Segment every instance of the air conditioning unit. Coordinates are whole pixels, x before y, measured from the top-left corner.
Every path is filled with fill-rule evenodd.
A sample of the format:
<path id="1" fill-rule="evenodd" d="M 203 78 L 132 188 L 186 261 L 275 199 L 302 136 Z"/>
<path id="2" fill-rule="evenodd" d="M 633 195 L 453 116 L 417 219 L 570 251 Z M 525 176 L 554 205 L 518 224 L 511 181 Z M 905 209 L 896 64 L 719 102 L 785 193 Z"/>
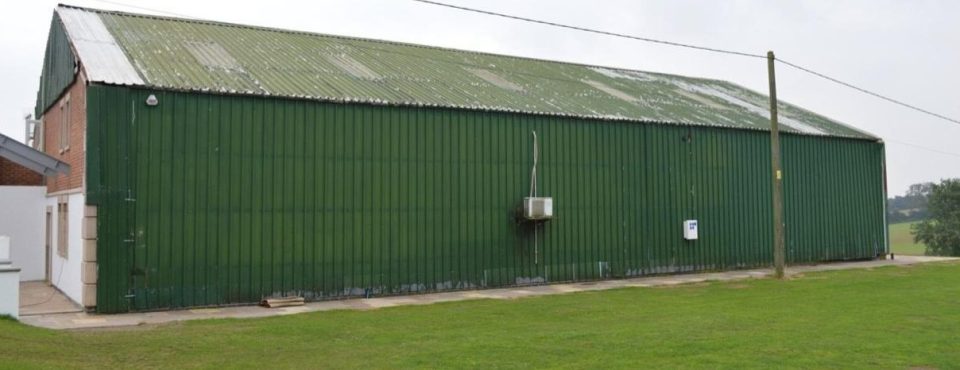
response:
<path id="1" fill-rule="evenodd" d="M 525 197 L 523 203 L 523 217 L 528 220 L 550 220 L 553 216 L 552 197 Z"/>

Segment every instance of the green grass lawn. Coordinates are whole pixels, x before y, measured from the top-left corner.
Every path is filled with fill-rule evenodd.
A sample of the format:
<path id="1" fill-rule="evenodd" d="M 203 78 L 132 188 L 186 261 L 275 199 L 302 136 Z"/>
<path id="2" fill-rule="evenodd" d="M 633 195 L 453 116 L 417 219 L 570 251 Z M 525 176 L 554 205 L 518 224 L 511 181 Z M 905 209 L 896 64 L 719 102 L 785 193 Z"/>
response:
<path id="1" fill-rule="evenodd" d="M 910 226 L 918 222 L 905 222 L 903 223 L 891 224 L 889 229 L 890 235 L 890 243 L 891 251 L 896 254 L 909 255 L 924 255 L 926 247 L 924 244 L 914 242 L 913 235 L 911 232 Z"/>
<path id="2" fill-rule="evenodd" d="M 927 265 L 815 273 L 782 282 L 767 279 L 690 285 L 670 288 L 635 288 L 508 300 L 484 300 L 391 308 L 369 311 L 333 311 L 260 319 L 195 321 L 187 323 L 114 330 L 60 332 L 31 328 L 12 321 L 0 320 L 0 367 L 79 367 L 109 369 L 118 367 L 377 368 L 520 368 L 543 367 L 580 368 L 905 368 L 918 367 L 950 368 L 960 366 L 960 263 L 940 263 Z"/>

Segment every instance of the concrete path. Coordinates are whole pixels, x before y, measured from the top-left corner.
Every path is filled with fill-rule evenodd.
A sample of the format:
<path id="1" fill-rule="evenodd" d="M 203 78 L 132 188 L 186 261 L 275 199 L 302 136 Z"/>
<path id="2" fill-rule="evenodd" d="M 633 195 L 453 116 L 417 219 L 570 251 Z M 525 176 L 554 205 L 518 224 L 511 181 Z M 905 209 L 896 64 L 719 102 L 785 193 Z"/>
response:
<path id="1" fill-rule="evenodd" d="M 60 313 L 73 313 L 82 312 L 83 310 L 80 306 L 74 303 L 60 291 L 45 282 L 40 281 L 20 282 L 20 300 L 19 313 L 21 317 L 26 316 L 55 314 Z"/>
<path id="2" fill-rule="evenodd" d="M 767 277 L 772 274 L 771 268 L 722 272 L 649 277 L 577 283 L 544 285 L 509 288 L 450 292 L 365 299 L 351 299 L 308 303 L 302 306 L 269 309 L 256 306 L 245 306 L 106 315 L 83 313 L 66 313 L 23 316 L 20 321 L 30 325 L 54 329 L 76 329 L 132 326 L 147 324 L 158 324 L 189 320 L 220 318 L 251 318 L 345 309 L 365 310 L 405 305 L 419 305 L 476 299 L 508 299 L 586 291 L 604 290 L 627 287 L 645 287 L 664 286 L 711 281 L 725 281 Z M 897 256 L 896 260 L 881 260 L 835 263 L 806 266 L 792 266 L 787 269 L 788 275 L 820 271 L 866 268 L 934 262 L 960 260 L 956 258 Z"/>

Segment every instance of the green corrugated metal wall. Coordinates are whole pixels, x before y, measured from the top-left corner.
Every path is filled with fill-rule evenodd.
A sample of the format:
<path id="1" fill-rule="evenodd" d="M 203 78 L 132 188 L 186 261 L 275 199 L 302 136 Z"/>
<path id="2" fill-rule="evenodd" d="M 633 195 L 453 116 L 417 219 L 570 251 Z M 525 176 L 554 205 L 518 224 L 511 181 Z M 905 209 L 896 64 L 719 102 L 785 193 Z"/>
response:
<path id="1" fill-rule="evenodd" d="M 98 205 L 98 312 L 112 312 L 252 302 L 269 295 L 300 294 L 310 299 L 476 288 L 768 265 L 771 260 L 769 133 L 754 131 L 631 123 L 443 109 L 334 104 L 305 101 L 151 91 L 94 85 L 88 92 L 88 202 Z M 784 141 L 789 257 L 792 262 L 868 258 L 884 252 L 882 144 L 862 140 L 786 135 Z M 554 197 L 556 218 L 541 227 L 534 246 L 534 231 L 514 222 L 513 211 L 528 191 L 531 159 L 531 130 L 537 130 L 542 151 L 538 174 L 539 194 Z M 682 238 L 682 220 L 699 219 L 701 240 L 686 243 Z M 143 103 L 149 93 L 156 93 L 160 106 L 148 107 Z"/>
<path id="2" fill-rule="evenodd" d="M 76 60 L 58 15 L 54 13 L 46 46 L 43 69 L 41 73 L 40 86 L 35 107 L 35 117 L 40 117 L 57 99 L 74 80 L 76 68 Z"/>

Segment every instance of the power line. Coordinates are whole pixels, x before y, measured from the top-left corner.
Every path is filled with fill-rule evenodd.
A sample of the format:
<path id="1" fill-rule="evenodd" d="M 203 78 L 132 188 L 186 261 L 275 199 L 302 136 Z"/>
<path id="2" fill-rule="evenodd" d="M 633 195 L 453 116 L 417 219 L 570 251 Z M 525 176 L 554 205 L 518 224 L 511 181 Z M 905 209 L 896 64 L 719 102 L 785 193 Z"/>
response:
<path id="1" fill-rule="evenodd" d="M 891 142 L 898 144 L 915 148 L 924 150 L 949 156 L 960 157 L 960 154 L 956 153 L 948 152 L 939 150 L 918 145 L 891 139 L 887 139 L 886 141 Z"/>
<path id="2" fill-rule="evenodd" d="M 827 80 L 855 90 L 898 105 L 951 122 L 960 124 L 960 120 L 955 119 L 933 112 L 926 110 L 904 102 L 861 88 L 851 84 L 826 75 L 784 60 L 777 58 L 776 60 L 781 63 L 788 66 L 807 73 Z"/>
<path id="3" fill-rule="evenodd" d="M 131 8 L 146 11 L 177 17 L 191 19 L 199 19 L 199 18 L 177 13 L 144 7 L 115 1 L 103 0 L 89 0 L 91 1 Z"/>
<path id="4" fill-rule="evenodd" d="M 612 32 L 592 29 L 581 27 L 540 20 L 516 16 L 472 8 L 426 0 L 411 0 L 417 2 L 483 14 L 523 21 L 586 32 L 654 43 L 713 52 L 740 56 L 766 59 L 765 55 L 756 54 L 701 46 L 676 42 L 655 39 Z"/>
<path id="5" fill-rule="evenodd" d="M 478 9 L 427 0 L 412 0 L 412 1 L 470 12 L 534 23 L 591 33 L 617 37 L 672 46 L 753 58 L 767 58 L 764 55 L 707 47 L 637 36 L 568 25 L 552 22 Z M 945 116 L 868 90 L 785 60 L 777 58 L 776 60 L 785 65 L 841 85 L 901 106 L 956 124 L 960 124 L 960 120 Z"/>

